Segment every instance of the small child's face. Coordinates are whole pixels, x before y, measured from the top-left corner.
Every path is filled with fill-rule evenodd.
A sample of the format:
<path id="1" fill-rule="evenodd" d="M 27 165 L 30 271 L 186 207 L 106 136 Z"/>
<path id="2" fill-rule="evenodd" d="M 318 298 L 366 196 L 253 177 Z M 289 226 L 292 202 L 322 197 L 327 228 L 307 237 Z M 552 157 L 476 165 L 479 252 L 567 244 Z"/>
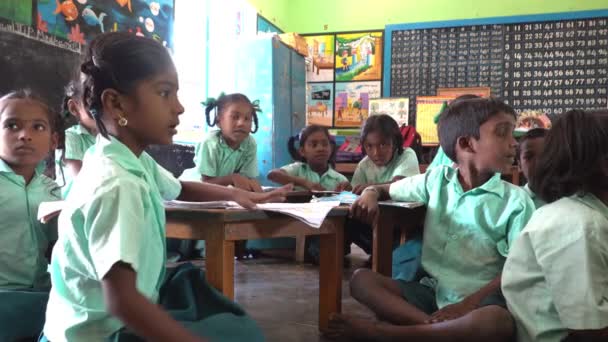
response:
<path id="1" fill-rule="evenodd" d="M 231 103 L 224 108 L 223 113 L 219 113 L 218 121 L 218 125 L 222 133 L 223 138 L 233 147 L 237 147 L 248 137 L 251 132 L 252 126 L 253 114 L 251 105 L 242 101 Z"/>
<path id="2" fill-rule="evenodd" d="M 364 142 L 363 142 L 366 154 L 372 161 L 376 166 L 381 167 L 386 165 L 392 160 L 395 147 L 391 138 L 391 137 L 382 136 L 379 132 L 374 131 L 367 134 Z"/>
<path id="3" fill-rule="evenodd" d="M 477 168 L 482 171 L 508 173 L 516 157 L 516 149 L 517 143 L 513 136 L 513 132 L 516 120 L 513 116 L 505 113 L 498 113 L 492 117 L 480 126 L 480 136 L 479 140 L 473 139 L 474 152 L 473 161 Z"/>
<path id="4" fill-rule="evenodd" d="M 520 166 L 525 178 L 529 180 L 529 176 L 533 171 L 534 173 L 536 161 L 540 155 L 544 147 L 544 137 L 537 137 L 539 138 L 526 139 L 520 146 L 520 155 L 519 160 Z"/>
<path id="5" fill-rule="evenodd" d="M 331 145 L 329 140 L 327 136 L 324 132 L 318 131 L 309 135 L 306 140 L 304 145 L 300 147 L 299 151 L 303 158 L 305 158 L 308 164 L 312 165 L 325 166 L 328 164 L 329 159 L 331 155 Z"/>
<path id="6" fill-rule="evenodd" d="M 34 167 L 46 157 L 55 146 L 55 139 L 49 119 L 49 115 L 44 107 L 35 101 L 22 99 L 7 100 L 0 116 L 0 157 L 8 164 L 12 167 Z"/>
<path id="7" fill-rule="evenodd" d="M 137 140 L 144 144 L 171 144 L 174 136 L 177 132 L 176 128 L 179 123 L 179 116 L 185 111 L 179 100 L 177 94 L 179 85 L 177 74 L 174 68 L 169 68 L 166 72 L 161 73 L 156 76 L 138 83 L 135 89 L 135 97 L 130 99 L 123 115 L 128 119 L 127 129 L 134 135 Z"/>

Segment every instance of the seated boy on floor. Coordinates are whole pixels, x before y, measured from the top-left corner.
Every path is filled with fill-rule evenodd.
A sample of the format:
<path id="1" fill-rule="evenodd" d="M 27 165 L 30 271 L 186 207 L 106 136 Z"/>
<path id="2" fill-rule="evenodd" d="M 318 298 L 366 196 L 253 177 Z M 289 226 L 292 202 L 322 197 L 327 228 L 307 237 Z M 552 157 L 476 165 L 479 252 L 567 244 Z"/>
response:
<path id="1" fill-rule="evenodd" d="M 373 311 L 383 322 L 372 322 L 345 315 L 334 315 L 330 322 L 330 335 L 347 335 L 375 340 L 389 340 L 405 338 L 428 341 L 452 341 L 456 340 L 477 341 L 508 341 L 513 335 L 513 321 L 500 291 L 500 276 L 509 248 L 534 211 L 534 206 L 529 196 L 520 188 L 501 180 L 499 172 L 506 172 L 514 162 L 516 143 L 512 134 L 515 124 L 516 115 L 513 109 L 498 99 L 472 99 L 454 104 L 441 114 L 438 126 L 441 146 L 449 158 L 457 162 L 458 168 L 439 166 L 423 174 L 406 178 L 390 185 L 368 187 L 351 207 L 352 215 L 368 223 L 377 220 L 379 200 L 387 199 L 422 202 L 427 206 L 422 245 L 422 267 L 424 272 L 419 281 L 409 282 L 395 280 L 365 269 L 357 270 L 350 283 L 352 296 Z"/>

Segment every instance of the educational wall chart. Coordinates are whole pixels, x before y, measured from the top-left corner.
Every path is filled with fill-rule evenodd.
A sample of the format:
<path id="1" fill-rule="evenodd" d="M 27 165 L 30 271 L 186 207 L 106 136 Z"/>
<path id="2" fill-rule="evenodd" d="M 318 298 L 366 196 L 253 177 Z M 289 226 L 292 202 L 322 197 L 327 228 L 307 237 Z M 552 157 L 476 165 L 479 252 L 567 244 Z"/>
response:
<path id="1" fill-rule="evenodd" d="M 408 125 L 409 111 L 409 98 L 381 98 L 379 99 L 371 99 L 369 102 L 369 116 L 373 115 L 386 114 L 390 116 L 397 122 L 399 126 Z"/>
<path id="2" fill-rule="evenodd" d="M 391 40 L 390 95 L 396 97 L 408 97 L 410 101 L 410 111 L 414 109 L 415 97 L 422 95 L 435 95 L 438 87 L 490 87 L 492 95 L 503 99 L 518 111 L 541 111 L 550 115 L 560 114 L 572 108 L 598 109 L 607 107 L 608 89 L 608 17 L 545 21 L 505 24 L 475 25 L 452 27 L 414 29 L 387 28 L 387 39 Z"/>
<path id="3" fill-rule="evenodd" d="M 381 97 L 381 81 L 371 81 L 369 82 L 341 82 L 335 84 L 335 109 L 334 126 L 339 127 L 360 127 L 363 122 L 367 119 L 369 110 L 369 100 Z"/>
<path id="4" fill-rule="evenodd" d="M 333 34 L 329 35 L 303 36 L 308 45 L 310 62 L 307 68 L 306 78 L 308 82 L 330 82 L 334 80 L 334 60 L 335 56 L 334 51 L 334 42 L 335 38 Z"/>
<path id="5" fill-rule="evenodd" d="M 340 34 L 336 34 L 335 77 L 336 81 L 353 81 L 380 80 L 382 76 L 382 67 L 383 35 L 383 31 L 372 31 L 368 32 Z"/>
<path id="6" fill-rule="evenodd" d="M 306 121 L 308 125 L 314 124 L 331 127 L 333 123 L 334 104 L 333 87 L 333 83 L 309 83 L 307 86 L 307 112 Z"/>

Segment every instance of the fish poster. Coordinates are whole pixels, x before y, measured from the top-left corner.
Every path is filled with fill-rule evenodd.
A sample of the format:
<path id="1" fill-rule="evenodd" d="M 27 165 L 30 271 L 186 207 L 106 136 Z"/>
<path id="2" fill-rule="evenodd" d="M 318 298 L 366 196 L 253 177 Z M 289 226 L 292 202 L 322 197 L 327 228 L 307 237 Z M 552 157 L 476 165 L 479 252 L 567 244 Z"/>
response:
<path id="1" fill-rule="evenodd" d="M 65 39 L 83 44 L 91 41 L 95 36 L 105 32 L 117 31 L 128 32 L 152 38 L 158 41 L 169 48 L 172 47 L 172 34 L 174 18 L 174 0 L 37 0 L 37 7 L 38 15 L 36 27 L 40 30 Z"/>
<path id="2" fill-rule="evenodd" d="M 381 81 L 375 82 L 347 82 L 335 84 L 335 112 L 334 123 L 336 127 L 360 127 L 363 122 L 367 119 L 369 112 L 369 100 L 381 97 Z"/>

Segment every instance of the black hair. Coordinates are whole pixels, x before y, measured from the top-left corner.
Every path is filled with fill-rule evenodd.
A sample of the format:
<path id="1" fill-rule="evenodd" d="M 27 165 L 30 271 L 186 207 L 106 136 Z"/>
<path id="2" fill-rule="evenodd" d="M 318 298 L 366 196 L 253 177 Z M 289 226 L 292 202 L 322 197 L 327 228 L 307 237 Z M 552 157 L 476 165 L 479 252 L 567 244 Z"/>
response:
<path id="1" fill-rule="evenodd" d="M 165 71 L 167 67 L 174 65 L 166 48 L 153 39 L 139 36 L 125 32 L 109 32 L 97 36 L 88 46 L 80 71 L 84 74 L 83 85 L 82 103 L 87 113 L 95 120 L 99 133 L 108 138 L 107 130 L 101 119 L 103 115 L 103 106 L 101 98 L 103 91 L 110 88 L 124 94 L 131 94 L 139 82 L 150 78 Z"/>
<path id="2" fill-rule="evenodd" d="M 438 133 L 441 147 L 450 159 L 457 162 L 456 150 L 455 145 L 460 137 L 470 136 L 476 139 L 480 139 L 480 126 L 494 116 L 500 113 L 511 115 L 516 119 L 516 114 L 513 108 L 496 98 L 471 98 L 471 99 L 455 101 L 451 104 L 441 113 L 438 125 Z"/>
<path id="3" fill-rule="evenodd" d="M 329 164 L 333 166 L 335 165 L 335 159 L 337 148 L 335 141 L 329 132 L 328 128 L 318 125 L 310 125 L 301 130 L 301 132 L 297 135 L 290 137 L 288 141 L 288 150 L 293 160 L 304 162 L 307 162 L 305 158 L 301 156 L 296 145 L 297 142 L 300 148 L 305 144 L 308 137 L 314 133 L 319 132 L 323 132 L 327 137 L 330 143 L 331 148 L 331 152 L 329 160 Z"/>
<path id="4" fill-rule="evenodd" d="M 361 131 L 361 141 L 362 151 L 364 155 L 367 154 L 365 150 L 365 141 L 368 135 L 373 132 L 377 132 L 384 137 L 390 137 L 392 141 L 394 150 L 393 155 L 396 149 L 398 155 L 402 154 L 404 150 L 403 145 L 403 137 L 396 121 L 388 115 L 383 114 L 369 116 L 366 120 Z"/>
<path id="5" fill-rule="evenodd" d="M 608 165 L 608 110 L 594 111 L 571 110 L 557 118 L 547 135 L 543 152 L 539 157 L 530 180 L 530 189 L 547 202 L 552 202 L 566 196 L 570 196 L 579 193 L 590 193 L 597 194 L 608 190 L 608 177 L 606 169 Z"/>
<path id="6" fill-rule="evenodd" d="M 4 110 L 5 102 L 9 100 L 26 100 L 35 102 L 42 107 L 47 114 L 51 131 L 51 133 L 58 133 L 60 136 L 64 125 L 61 116 L 57 114 L 57 112 L 51 109 L 51 108 L 43 98 L 28 88 L 10 92 L 0 97 L 0 115 Z M 45 159 L 45 169 L 43 173 L 50 178 L 55 178 L 54 165 L 55 167 L 54 158 L 54 151 L 49 151 L 48 155 Z M 58 186 L 53 186 L 50 193 L 57 196 Z"/>
<path id="7" fill-rule="evenodd" d="M 217 100 L 210 97 L 205 103 L 204 101 L 206 121 L 209 127 L 215 126 L 218 122 L 218 118 L 224 111 L 229 104 L 240 102 L 248 104 L 251 107 L 253 123 L 253 127 L 251 133 L 257 132 L 258 128 L 258 118 L 257 113 L 261 111 L 258 104 L 258 101 L 250 101 L 248 97 L 243 94 L 237 93 L 229 94 L 227 95 L 222 93 Z M 215 108 L 215 117 L 212 117 L 212 112 Z"/>
<path id="8" fill-rule="evenodd" d="M 520 139 L 517 146 L 517 159 L 519 160 L 521 152 L 521 146 L 523 146 L 524 142 L 525 142 L 532 139 L 543 138 L 547 136 L 548 130 L 544 128 L 533 128 L 526 132 Z"/>

